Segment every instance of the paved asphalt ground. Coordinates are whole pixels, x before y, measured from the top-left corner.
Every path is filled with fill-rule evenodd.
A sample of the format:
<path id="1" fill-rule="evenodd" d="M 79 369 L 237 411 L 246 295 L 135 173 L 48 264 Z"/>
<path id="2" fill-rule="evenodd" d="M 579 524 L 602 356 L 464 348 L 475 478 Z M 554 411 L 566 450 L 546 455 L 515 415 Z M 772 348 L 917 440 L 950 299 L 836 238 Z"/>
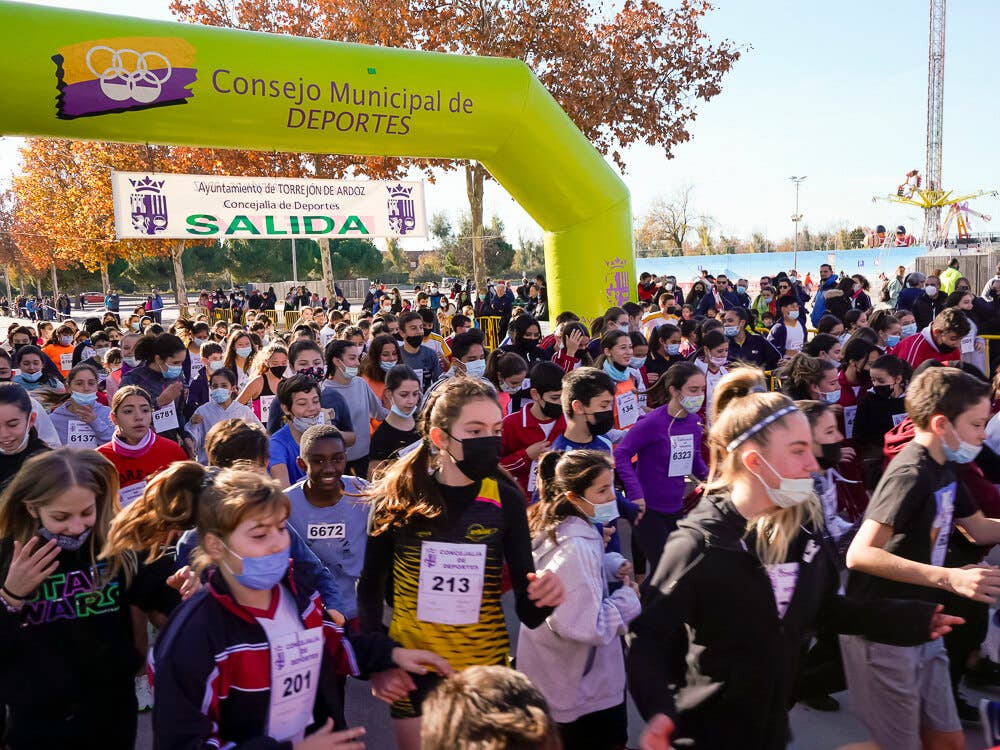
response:
<path id="1" fill-rule="evenodd" d="M 835 696 L 841 703 L 841 710 L 833 713 L 818 712 L 799 705 L 792 710 L 791 720 L 794 739 L 789 747 L 793 750 L 831 750 L 847 743 L 868 740 L 867 732 L 850 711 L 850 702 L 847 692 Z M 391 727 L 388 706 L 372 697 L 366 683 L 349 679 L 347 698 L 347 717 L 351 726 L 365 726 L 367 730 L 366 747 L 376 750 L 394 750 L 396 746 Z M 151 714 L 140 715 L 137 750 L 153 750 Z M 984 750 L 985 745 L 979 723 L 966 725 L 966 750 Z M 630 699 L 629 708 L 630 746 L 637 747 L 643 722 Z M 178 308 L 165 298 L 164 323 L 168 324 L 176 318 Z M 95 304 L 82 311 L 74 310 L 74 317 L 79 320 L 88 315 L 100 315 L 101 308 Z M 512 596 L 508 594 L 504 601 L 508 624 L 515 623 Z M 138 304 L 140 298 L 122 298 L 121 308 L 123 312 Z M 627 524 L 621 529 L 623 549 L 629 549 L 628 541 L 629 531 Z M 968 696 L 970 701 L 991 695 L 969 691 Z M 0 317 L 0 327 L 4 332 L 13 319 Z M 516 643 L 516 625 L 511 634 L 512 643 Z M 993 698 L 1000 700 L 1000 690 Z"/>

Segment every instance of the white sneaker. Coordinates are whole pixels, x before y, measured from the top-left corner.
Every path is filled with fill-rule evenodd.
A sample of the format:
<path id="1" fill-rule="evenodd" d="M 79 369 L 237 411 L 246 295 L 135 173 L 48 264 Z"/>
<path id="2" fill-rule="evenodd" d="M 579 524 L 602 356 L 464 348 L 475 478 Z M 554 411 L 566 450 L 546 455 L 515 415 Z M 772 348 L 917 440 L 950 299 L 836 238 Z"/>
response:
<path id="1" fill-rule="evenodd" d="M 145 674 L 135 677 L 135 691 L 139 712 L 143 712 L 151 710 L 154 702 L 153 691 L 147 676 Z"/>

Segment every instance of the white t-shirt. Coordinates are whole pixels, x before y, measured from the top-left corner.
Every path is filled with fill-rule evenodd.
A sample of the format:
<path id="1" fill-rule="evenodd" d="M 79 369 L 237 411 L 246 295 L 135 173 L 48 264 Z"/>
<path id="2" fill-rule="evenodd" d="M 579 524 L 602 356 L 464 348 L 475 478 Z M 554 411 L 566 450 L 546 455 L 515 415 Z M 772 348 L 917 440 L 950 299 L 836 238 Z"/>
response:
<path id="1" fill-rule="evenodd" d="M 794 326 L 788 322 L 784 323 L 786 331 L 786 339 L 785 348 L 787 352 L 794 352 L 801 351 L 804 341 L 804 336 L 803 327 L 800 321 L 795 321 Z"/>

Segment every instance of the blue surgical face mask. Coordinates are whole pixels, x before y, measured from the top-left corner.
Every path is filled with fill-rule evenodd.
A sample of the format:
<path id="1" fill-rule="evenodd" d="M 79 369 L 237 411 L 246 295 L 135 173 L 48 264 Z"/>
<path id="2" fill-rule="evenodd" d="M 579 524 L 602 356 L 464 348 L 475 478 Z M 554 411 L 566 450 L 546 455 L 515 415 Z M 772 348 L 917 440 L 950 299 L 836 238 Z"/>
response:
<path id="1" fill-rule="evenodd" d="M 41 379 L 43 375 L 43 371 L 39 370 L 38 372 L 32 373 L 26 373 L 24 372 L 20 373 L 20 378 L 28 382 L 33 383 L 37 382 Z"/>
<path id="2" fill-rule="evenodd" d="M 964 464 L 972 462 L 978 456 L 982 449 L 982 445 L 977 446 L 964 441 L 956 434 L 959 445 L 957 449 L 952 449 L 946 440 L 942 440 L 942 447 L 947 460 L 957 463 Z"/>
<path id="3" fill-rule="evenodd" d="M 183 365 L 167 365 L 165 370 L 163 374 L 166 379 L 176 379 L 182 376 L 183 370 Z"/>
<path id="4" fill-rule="evenodd" d="M 827 403 L 833 404 L 839 402 L 841 395 L 841 389 L 839 388 L 834 391 L 823 393 L 821 395 L 821 399 Z"/>
<path id="5" fill-rule="evenodd" d="M 224 365 L 224 361 L 220 359 L 218 360 L 209 360 L 208 364 L 210 372 L 214 372 L 218 371 L 222 369 Z"/>
<path id="6" fill-rule="evenodd" d="M 385 361 L 380 361 L 380 366 L 383 371 L 387 372 L 393 368 L 398 363 L 391 361 Z"/>
<path id="7" fill-rule="evenodd" d="M 343 373 L 346 378 L 351 379 L 358 375 L 359 368 L 357 366 L 349 367 L 345 366 L 341 369 Z"/>
<path id="8" fill-rule="evenodd" d="M 413 408 L 408 412 L 402 410 L 393 403 L 390 408 L 390 411 L 397 416 L 401 418 L 409 418 L 413 416 L 418 408 L 418 404 L 415 404 Z"/>
<path id="9" fill-rule="evenodd" d="M 466 371 L 469 376 L 477 378 L 482 378 L 485 372 L 486 361 L 483 359 L 482 359 L 464 363 L 465 365 Z"/>
<path id="10" fill-rule="evenodd" d="M 737 337 L 739 330 L 739 326 L 724 326 L 724 335 L 728 337 Z"/>
<path id="11" fill-rule="evenodd" d="M 636 369 L 640 369 L 644 366 L 646 361 L 644 357 L 631 357 L 630 360 L 630 367 Z"/>
<path id="12" fill-rule="evenodd" d="M 917 333 L 917 325 L 915 322 L 901 326 L 901 337 L 908 337 L 913 335 Z"/>
<path id="13" fill-rule="evenodd" d="M 239 583 L 247 588 L 255 590 L 270 590 L 283 579 L 288 569 L 289 561 L 289 547 L 270 555 L 241 557 L 225 544 L 228 551 L 243 562 L 243 573 L 236 574 L 224 560 L 223 562 L 227 570 Z"/>
<path id="14" fill-rule="evenodd" d="M 886 341 L 887 347 L 891 348 L 896 346 L 901 340 L 899 335 L 888 335 Z"/>
<path id="15" fill-rule="evenodd" d="M 231 396 L 231 390 L 228 388 L 218 388 L 211 390 L 210 394 L 213 401 L 218 404 L 221 404 L 228 400 Z"/>
<path id="16" fill-rule="evenodd" d="M 252 352 L 252 347 L 237 347 L 236 352 L 237 356 L 244 359 L 250 356 Z"/>
<path id="17" fill-rule="evenodd" d="M 667 354 L 671 356 L 675 356 L 679 354 L 680 344 L 667 344 L 666 347 Z"/>
<path id="18" fill-rule="evenodd" d="M 303 432 L 312 426 L 324 424 L 325 422 L 325 415 L 322 411 L 314 417 L 310 418 L 304 417 L 295 417 L 292 419 L 292 423 L 295 428 L 301 432 Z"/>
<path id="19" fill-rule="evenodd" d="M 737 286 L 737 292 L 740 294 L 745 294 L 747 290 L 746 286 L 739 285 L 741 286 Z"/>
<path id="20" fill-rule="evenodd" d="M 606 503 L 598 504 L 590 503 L 594 509 L 593 515 L 588 515 L 588 519 L 593 523 L 603 525 L 611 522 L 618 518 L 619 514 L 616 501 L 613 500 Z"/>
<path id="21" fill-rule="evenodd" d="M 74 402 L 82 406 L 89 406 L 94 404 L 97 400 L 97 393 L 86 393 L 72 392 L 71 397 Z"/>
<path id="22" fill-rule="evenodd" d="M 136 368 L 140 366 L 139 360 L 133 356 L 123 357 L 123 362 L 131 368 Z"/>

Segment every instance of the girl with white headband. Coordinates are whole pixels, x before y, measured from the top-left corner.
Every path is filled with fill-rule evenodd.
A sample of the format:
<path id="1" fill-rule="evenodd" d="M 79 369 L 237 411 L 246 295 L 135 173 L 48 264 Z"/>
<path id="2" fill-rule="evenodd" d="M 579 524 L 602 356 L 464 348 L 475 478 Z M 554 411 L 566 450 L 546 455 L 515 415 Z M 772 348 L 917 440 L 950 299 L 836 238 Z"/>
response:
<path id="1" fill-rule="evenodd" d="M 813 487 L 812 473 L 818 471 L 808 420 L 787 396 L 766 391 L 761 371 L 741 367 L 718 382 L 712 405 L 710 476 L 702 500 L 666 542 L 659 565 L 643 598 L 643 613 L 633 622 L 628 671 L 630 688 L 640 712 L 649 723 L 641 745 L 647 750 L 669 747 L 671 743 L 698 748 L 740 747 L 746 750 L 775 750 L 789 743 L 787 710 L 795 701 L 794 686 L 802 643 L 821 624 L 837 632 L 862 633 L 870 639 L 902 646 L 940 637 L 962 620 L 942 614 L 940 605 L 895 600 L 863 605 L 838 595 L 839 580 Z"/>

